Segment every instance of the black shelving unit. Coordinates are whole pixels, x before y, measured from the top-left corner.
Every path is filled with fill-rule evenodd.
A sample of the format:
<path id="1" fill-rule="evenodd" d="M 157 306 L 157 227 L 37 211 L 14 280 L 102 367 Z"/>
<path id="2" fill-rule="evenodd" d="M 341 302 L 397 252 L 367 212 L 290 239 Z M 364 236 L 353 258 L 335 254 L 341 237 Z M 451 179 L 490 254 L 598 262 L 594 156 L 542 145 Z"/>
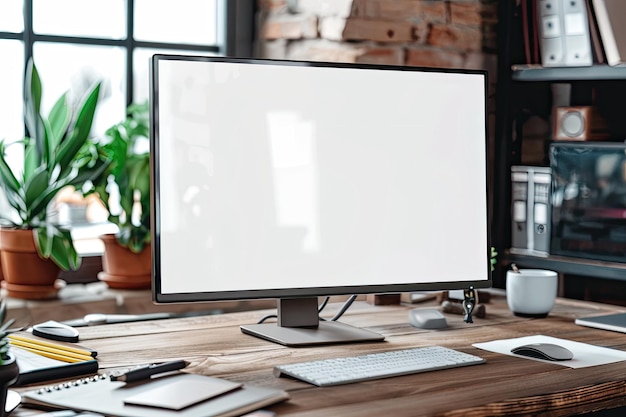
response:
<path id="1" fill-rule="evenodd" d="M 513 262 L 521 267 L 550 269 L 566 274 L 626 281 L 626 259 L 623 263 L 573 257 L 520 255 L 511 252 L 511 166 L 522 163 L 522 143 L 524 139 L 523 124 L 524 117 L 528 117 L 528 107 L 545 111 L 550 110 L 550 85 L 554 83 L 567 83 L 588 93 L 591 89 L 604 84 L 601 88 L 610 92 L 615 88 L 616 104 L 621 107 L 623 115 L 622 124 L 626 131 L 626 96 L 620 94 L 626 90 L 626 67 L 613 67 L 606 65 L 595 65 L 588 67 L 547 68 L 537 65 L 524 65 L 521 31 L 521 22 L 514 2 L 503 1 L 499 3 L 498 54 L 498 79 L 496 97 L 496 126 L 495 139 L 492 240 L 493 245 L 500 254 L 498 265 L 494 274 L 494 287 L 505 287 L 505 272 Z"/>

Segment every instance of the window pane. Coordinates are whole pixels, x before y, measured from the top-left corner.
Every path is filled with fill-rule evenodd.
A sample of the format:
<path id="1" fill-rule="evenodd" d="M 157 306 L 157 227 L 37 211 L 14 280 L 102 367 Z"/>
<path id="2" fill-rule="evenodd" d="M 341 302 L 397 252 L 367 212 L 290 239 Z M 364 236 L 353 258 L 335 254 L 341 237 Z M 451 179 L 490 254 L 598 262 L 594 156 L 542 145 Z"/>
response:
<path id="1" fill-rule="evenodd" d="M 19 33 L 23 31 L 23 0 L 2 0 L 0 3 L 0 31 Z"/>
<path id="2" fill-rule="evenodd" d="M 92 132 L 95 135 L 101 136 L 107 128 L 123 119 L 125 112 L 125 54 L 123 48 L 49 43 L 34 43 L 33 55 L 42 80 L 43 95 L 42 100 L 42 113 L 47 114 L 56 100 L 66 91 L 70 92 L 69 96 L 74 102 L 83 98 L 89 87 L 98 81 L 102 81 L 100 97 Z"/>
<path id="3" fill-rule="evenodd" d="M 0 77 L 0 140 L 4 140 L 9 143 L 21 140 L 24 136 L 23 107 L 22 93 L 23 87 L 23 73 L 24 63 L 23 46 L 21 41 L 7 40 L 0 40 L 0 54 L 3 58 L 2 71 L 2 77 Z M 8 159 L 9 164 L 15 169 L 22 168 L 18 164 L 23 154 L 18 146 L 9 146 L 7 150 Z"/>
<path id="4" fill-rule="evenodd" d="M 33 30 L 37 33 L 67 36 L 94 37 L 117 39 L 121 39 L 126 36 L 125 21 L 125 0 L 33 0 Z"/>
<path id="5" fill-rule="evenodd" d="M 207 52 L 185 51 L 181 50 L 142 48 L 135 48 L 133 55 L 134 65 L 133 72 L 134 82 L 133 101 L 136 103 L 141 103 L 149 99 L 149 64 L 151 57 L 155 54 L 167 54 L 190 55 L 216 55 Z"/>
<path id="6" fill-rule="evenodd" d="M 145 41 L 194 44 L 201 45 L 214 45 L 217 40 L 216 18 L 217 14 L 217 0 L 135 0 L 134 20 L 135 39 Z"/>

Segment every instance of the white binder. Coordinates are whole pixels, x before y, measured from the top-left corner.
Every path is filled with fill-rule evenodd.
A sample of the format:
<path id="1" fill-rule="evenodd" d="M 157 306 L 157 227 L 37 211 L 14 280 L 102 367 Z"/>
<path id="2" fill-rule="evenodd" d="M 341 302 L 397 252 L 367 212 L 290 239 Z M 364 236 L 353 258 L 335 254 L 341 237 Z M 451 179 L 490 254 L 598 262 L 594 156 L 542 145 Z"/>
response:
<path id="1" fill-rule="evenodd" d="M 542 65 L 546 67 L 591 66 L 593 62 L 589 29 L 586 0 L 537 0 L 537 25 L 539 34 Z"/>

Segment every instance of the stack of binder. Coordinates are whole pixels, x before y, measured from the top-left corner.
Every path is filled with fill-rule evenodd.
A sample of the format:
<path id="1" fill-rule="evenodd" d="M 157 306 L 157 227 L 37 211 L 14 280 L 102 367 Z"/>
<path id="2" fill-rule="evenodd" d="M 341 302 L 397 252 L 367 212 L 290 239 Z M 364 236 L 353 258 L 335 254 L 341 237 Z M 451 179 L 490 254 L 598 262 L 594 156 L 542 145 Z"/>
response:
<path id="1" fill-rule="evenodd" d="M 512 242 L 511 253 L 539 256 L 548 256 L 550 251 L 551 219 L 551 198 L 550 194 L 551 184 L 551 168 L 547 167 L 519 166 L 511 166 L 512 195 Z"/>
<path id="2" fill-rule="evenodd" d="M 569 67 L 590 66 L 594 64 L 607 64 L 613 66 L 626 64 L 626 1 L 622 0 L 521 0 L 521 9 L 525 55 L 528 64 L 539 64 L 546 67 Z"/>
<path id="3" fill-rule="evenodd" d="M 572 66 L 591 66 L 593 62 L 589 27 L 586 0 L 538 0 L 537 11 L 537 26 L 539 34 L 542 65 L 547 67 Z"/>

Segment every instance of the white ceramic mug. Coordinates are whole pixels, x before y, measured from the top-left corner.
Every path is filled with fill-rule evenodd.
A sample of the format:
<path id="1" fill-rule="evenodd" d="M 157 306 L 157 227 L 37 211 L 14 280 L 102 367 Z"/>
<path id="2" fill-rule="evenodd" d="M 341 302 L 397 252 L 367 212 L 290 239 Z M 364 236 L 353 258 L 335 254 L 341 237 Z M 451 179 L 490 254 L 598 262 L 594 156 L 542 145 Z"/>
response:
<path id="1" fill-rule="evenodd" d="M 506 288 L 507 302 L 510 310 L 516 315 L 524 317 L 545 317 L 552 309 L 556 300 L 558 283 L 558 275 L 556 271 L 537 269 L 519 269 L 519 272 L 511 271 L 507 271 L 506 282 Z"/>

